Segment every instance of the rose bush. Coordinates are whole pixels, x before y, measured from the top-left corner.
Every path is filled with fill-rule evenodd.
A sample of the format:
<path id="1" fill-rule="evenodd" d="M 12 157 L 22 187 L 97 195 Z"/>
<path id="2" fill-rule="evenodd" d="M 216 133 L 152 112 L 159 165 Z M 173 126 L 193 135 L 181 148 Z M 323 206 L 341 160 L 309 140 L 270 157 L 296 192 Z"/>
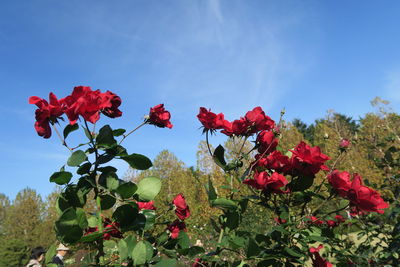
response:
<path id="1" fill-rule="evenodd" d="M 50 181 L 64 187 L 56 203 L 59 217 L 55 224 L 58 241 L 71 245 L 84 244 L 88 249 L 79 266 L 181 266 L 231 266 L 347 266 L 354 263 L 363 266 L 372 265 L 379 261 L 394 265 L 399 256 L 368 257 L 372 254 L 360 253 L 360 249 L 376 240 L 379 231 L 368 223 L 391 210 L 391 214 L 398 214 L 379 193 L 364 182 L 360 175 L 335 169 L 337 161 L 333 161 L 316 146 L 312 147 L 303 140 L 290 150 L 284 150 L 279 146 L 281 131 L 284 127 L 283 121 L 275 122 L 259 106 L 247 112 L 244 117 L 231 121 L 226 120 L 223 113 L 216 114 L 202 106 L 197 117 L 202 125 L 210 155 L 225 174 L 226 182 L 221 188 L 216 188 L 210 178 L 205 186 L 210 206 L 215 209 L 215 218 L 210 226 L 216 233 L 216 239 L 210 247 L 193 246 L 187 232 L 186 220 L 191 215 L 189 206 L 181 192 L 171 200 L 168 212 L 174 212 L 176 217 L 171 220 L 166 219 L 165 214 L 158 214 L 156 198 L 161 189 L 161 180 L 155 177 L 147 177 L 135 182 L 121 180 L 117 174 L 117 169 L 109 164 L 113 160 L 124 160 L 131 168 L 142 171 L 152 167 L 152 161 L 143 155 L 129 152 L 121 145 L 125 139 L 144 125 L 154 125 L 161 128 L 172 128 L 170 112 L 161 104 L 152 107 L 142 124 L 127 133 L 125 129 L 114 129 L 109 125 L 103 125 L 96 133 L 95 126 L 103 115 L 112 118 L 122 117 L 120 97 L 109 91 L 104 93 L 86 86 L 77 86 L 70 95 L 59 99 L 51 92 L 48 101 L 35 96 L 29 99 L 29 103 L 37 106 L 35 128 L 40 137 L 50 138 L 54 129 L 63 144 L 71 153 L 65 165 L 50 177 Z M 263 224 L 270 226 L 260 231 L 244 231 L 242 225 L 246 216 L 253 216 L 247 212 L 249 206 L 259 206 L 265 214 Z M 227 162 L 224 147 L 220 145 L 212 149 L 209 142 L 209 135 L 219 132 L 236 141 L 238 148 L 236 156 Z M 68 146 L 66 138 L 77 129 L 83 129 L 87 140 L 76 146 Z M 358 246 L 349 240 L 352 233 L 364 235 L 364 231 L 376 235 Z M 344 156 L 350 148 L 350 140 L 344 139 L 338 145 L 338 149 Z M 398 238 L 385 239 L 385 243 L 392 252 L 399 246 Z M 95 198 L 95 210 L 90 212 L 86 209 L 89 195 Z M 70 120 L 61 133 L 57 128 L 63 119 L 63 114 Z M 248 140 L 253 140 L 253 147 L 244 152 L 245 144 Z M 153 231 L 157 225 L 164 231 Z"/>

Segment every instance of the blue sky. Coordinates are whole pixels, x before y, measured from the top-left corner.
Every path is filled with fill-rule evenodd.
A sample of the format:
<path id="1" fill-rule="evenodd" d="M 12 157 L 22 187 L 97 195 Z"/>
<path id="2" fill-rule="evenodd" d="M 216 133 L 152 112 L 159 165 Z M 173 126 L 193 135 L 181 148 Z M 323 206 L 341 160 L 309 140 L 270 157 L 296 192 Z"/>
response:
<path id="1" fill-rule="evenodd" d="M 2 171 L 0 191 L 13 198 L 17 192 L 27 186 L 36 189 L 43 197 L 54 189 L 54 185 L 49 183 L 48 177 L 62 165 L 68 157 L 68 151 L 60 145 L 55 135 L 49 140 L 39 138 L 33 128 L 35 106 L 27 104 L 29 96 L 35 95 L 46 98 L 50 90 L 60 97 L 67 96 L 75 85 L 88 85 L 95 89 L 110 90 L 122 97 L 123 118 L 112 120 L 102 119 L 101 123 L 112 123 L 113 127 L 134 128 L 153 105 L 164 103 L 172 115 L 173 130 L 148 127 L 138 132 L 125 143 L 130 152 L 142 153 L 153 159 L 161 149 L 169 149 L 188 165 L 194 165 L 198 142 L 203 138 L 196 117 L 200 106 L 208 107 L 217 112 L 224 112 L 229 120 L 235 119 L 259 104 L 272 118 L 277 119 L 282 108 L 286 109 L 286 119 L 301 118 L 308 123 L 325 115 L 329 108 L 356 118 L 374 110 L 369 103 L 376 95 L 389 100 L 393 109 L 399 113 L 400 101 L 400 42 L 398 13 L 400 1 L 251 1 L 219 0 L 179 1 L 128 0 L 112 1 L 82 1 L 78 0 L 60 1 L 0 1 L 0 64 L 1 98 L 0 167 Z M 128 168 L 123 162 L 117 162 L 121 175 Z"/>

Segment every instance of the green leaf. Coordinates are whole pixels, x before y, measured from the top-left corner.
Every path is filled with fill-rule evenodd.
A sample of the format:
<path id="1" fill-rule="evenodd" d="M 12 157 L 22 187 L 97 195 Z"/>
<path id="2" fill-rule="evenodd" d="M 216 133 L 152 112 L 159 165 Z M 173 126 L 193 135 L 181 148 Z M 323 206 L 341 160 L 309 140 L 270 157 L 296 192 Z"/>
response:
<path id="1" fill-rule="evenodd" d="M 63 243 L 74 243 L 78 241 L 82 236 L 83 232 L 79 224 L 76 212 L 74 208 L 69 208 L 64 211 L 60 217 L 55 223 L 55 228 L 57 235 L 58 239 Z"/>
<path id="2" fill-rule="evenodd" d="M 146 170 L 153 166 L 151 160 L 145 156 L 140 154 L 137 154 L 133 153 L 133 154 L 126 156 L 122 156 L 121 159 L 122 159 L 128 163 L 132 168 L 140 170 Z"/>
<path id="3" fill-rule="evenodd" d="M 158 263 L 153 266 L 157 267 L 176 267 L 177 265 L 177 260 L 175 259 L 162 259 L 162 260 L 158 262 Z"/>
<path id="4" fill-rule="evenodd" d="M 161 189 L 161 184 L 162 184 L 160 179 L 155 177 L 148 177 L 139 181 L 137 185 L 138 189 L 137 188 L 136 194 L 139 195 L 140 199 L 143 201 L 150 201 L 154 199 L 157 196 Z"/>
<path id="5" fill-rule="evenodd" d="M 138 214 L 138 208 L 130 204 L 124 204 L 126 205 L 119 206 L 114 212 L 112 216 L 114 220 L 116 220 L 120 225 L 121 230 L 126 231 L 132 229 L 134 226 L 135 220 Z"/>
<path id="6" fill-rule="evenodd" d="M 89 140 L 91 140 L 93 136 L 92 135 L 86 128 L 82 128 L 84 129 L 84 132 L 86 136 Z"/>
<path id="7" fill-rule="evenodd" d="M 146 246 L 146 261 L 149 262 L 153 257 L 154 251 L 153 247 L 148 241 L 144 241 L 144 242 Z"/>
<path id="8" fill-rule="evenodd" d="M 128 247 L 127 242 L 123 239 L 121 239 L 118 244 L 118 249 L 119 255 L 121 259 L 122 260 L 126 260 L 128 257 Z"/>
<path id="9" fill-rule="evenodd" d="M 50 182 L 54 182 L 59 185 L 63 185 L 69 183 L 73 175 L 69 172 L 61 171 L 60 172 L 56 172 L 52 174 L 50 178 Z"/>
<path id="10" fill-rule="evenodd" d="M 217 199 L 217 197 L 218 197 L 212 182 L 210 177 L 208 177 L 208 190 L 207 190 L 209 202 L 210 201 Z"/>
<path id="11" fill-rule="evenodd" d="M 116 156 L 128 156 L 128 154 L 126 150 L 123 146 L 119 145 L 116 145 L 108 149 L 106 149 L 107 154 L 112 155 L 115 157 Z"/>
<path id="12" fill-rule="evenodd" d="M 249 257 L 257 256 L 260 252 L 261 251 L 259 247 L 254 239 L 250 238 L 248 242 L 246 253 L 246 256 Z"/>
<path id="13" fill-rule="evenodd" d="M 100 155 L 97 160 L 96 163 L 98 164 L 102 164 L 106 163 L 110 161 L 114 158 L 114 156 L 106 153 L 101 155 Z"/>
<path id="14" fill-rule="evenodd" d="M 86 195 L 82 190 L 78 189 L 76 185 L 68 185 L 64 193 L 61 194 L 66 201 L 67 201 L 68 205 L 74 207 L 78 207 L 82 208 L 85 205 L 86 201 Z"/>
<path id="15" fill-rule="evenodd" d="M 288 186 L 291 190 L 293 192 L 299 191 L 303 191 L 311 187 L 314 181 L 314 178 L 316 177 L 310 176 L 306 176 L 302 177 L 298 177 L 298 178 L 293 180 L 292 182 L 288 184 Z"/>
<path id="16" fill-rule="evenodd" d="M 78 224 L 81 229 L 86 229 L 88 226 L 88 220 L 87 222 L 85 211 L 81 208 L 76 208 L 76 216 Z"/>
<path id="17" fill-rule="evenodd" d="M 178 242 L 179 243 L 177 243 L 180 248 L 182 249 L 189 248 L 190 246 L 190 240 L 188 236 L 185 231 L 180 231 L 179 233 L 178 240 L 177 238 Z"/>
<path id="18" fill-rule="evenodd" d="M 215 163 L 219 166 L 224 169 L 226 165 L 226 160 L 225 162 L 224 154 L 225 150 L 223 146 L 219 145 L 218 146 L 214 151 L 213 156 L 213 158 Z"/>
<path id="19" fill-rule="evenodd" d="M 76 150 L 78 151 L 73 152 L 69 158 L 67 162 L 67 165 L 70 166 L 78 166 L 87 159 L 87 157 L 84 151 L 80 150 Z"/>
<path id="20" fill-rule="evenodd" d="M 94 227 L 92 228 L 97 227 L 98 227 L 98 218 L 94 216 L 90 216 L 87 220 L 88 220 L 88 226 L 90 227 Z"/>
<path id="21" fill-rule="evenodd" d="M 94 241 L 98 240 L 103 237 L 103 233 L 98 232 L 95 232 L 88 234 L 84 236 L 82 236 L 82 237 L 79 241 L 79 242 L 86 243 L 90 243 Z"/>
<path id="22" fill-rule="evenodd" d="M 146 263 L 147 257 L 147 247 L 144 241 L 141 241 L 137 243 L 132 252 L 132 258 L 135 266 L 136 265 L 141 265 Z"/>
<path id="23" fill-rule="evenodd" d="M 84 176 L 80 178 L 76 186 L 77 189 L 81 191 L 82 191 L 82 193 L 86 195 L 87 194 L 94 188 L 96 187 L 96 182 L 93 176 L 92 177 L 88 176 Z"/>
<path id="24" fill-rule="evenodd" d="M 121 184 L 120 184 L 116 190 L 117 193 L 124 199 L 130 198 L 136 192 L 138 187 L 133 183 L 129 181 Z"/>
<path id="25" fill-rule="evenodd" d="M 100 205 L 102 210 L 106 210 L 112 208 L 116 202 L 116 198 L 110 195 L 101 195 L 100 198 Z"/>
<path id="26" fill-rule="evenodd" d="M 234 201 L 224 198 L 219 198 L 212 201 L 211 202 L 211 206 L 214 207 L 216 207 L 225 210 L 225 209 L 230 210 L 236 210 L 238 206 L 236 204 Z"/>
<path id="27" fill-rule="evenodd" d="M 325 242 L 326 238 L 325 238 L 321 236 L 311 235 L 313 236 L 309 236 L 308 239 L 313 241 L 320 242 Z"/>
<path id="28" fill-rule="evenodd" d="M 125 129 L 115 129 L 114 131 L 113 129 L 113 134 L 115 137 L 123 135 L 126 131 Z"/>
<path id="29" fill-rule="evenodd" d="M 305 255 L 301 254 L 300 248 L 299 250 L 297 247 L 293 249 L 288 247 L 286 247 L 285 246 L 284 251 L 291 256 L 295 257 L 296 258 L 300 258 L 304 256 Z M 296 251 L 297 250 L 299 251 Z"/>
<path id="30" fill-rule="evenodd" d="M 69 124 L 64 128 L 63 133 L 64 139 L 66 139 L 69 134 L 74 131 L 78 129 L 79 127 L 80 126 L 76 123 L 73 125 Z"/>
<path id="31" fill-rule="evenodd" d="M 136 246 L 137 242 L 136 238 L 134 236 L 130 235 L 128 236 L 124 239 L 127 245 L 128 251 L 128 257 L 130 257 L 135 246 Z"/>
<path id="32" fill-rule="evenodd" d="M 164 232 L 160 234 L 157 239 L 157 243 L 158 245 L 162 245 L 168 241 L 169 237 L 169 235 L 165 232 Z"/>
<path id="33" fill-rule="evenodd" d="M 181 249 L 177 251 L 182 255 L 187 256 L 191 258 L 192 258 L 199 254 L 204 254 L 205 252 L 205 250 L 201 247 L 197 246 L 193 246 L 185 249 Z"/>
<path id="34" fill-rule="evenodd" d="M 52 245 L 48 248 L 46 253 L 45 256 L 45 260 L 46 266 L 48 266 L 47 263 L 50 263 L 52 260 L 54 256 L 57 252 L 56 251 L 56 245 L 54 244 Z"/>
<path id="35" fill-rule="evenodd" d="M 154 210 L 143 210 L 141 211 L 144 216 L 145 216 L 146 220 L 144 228 L 144 230 L 148 230 L 152 228 L 155 222 L 156 216 L 156 214 Z"/>
<path id="36" fill-rule="evenodd" d="M 99 167 L 98 170 L 103 173 L 113 172 L 115 173 L 119 170 L 114 167 L 110 166 L 106 166 L 104 167 Z"/>
<path id="37" fill-rule="evenodd" d="M 107 147 L 109 147 L 115 144 L 116 144 L 116 140 L 114 139 L 113 132 L 110 126 L 108 125 L 104 125 L 99 131 L 99 133 L 96 138 L 96 142 L 98 146 Z"/>
<path id="38" fill-rule="evenodd" d="M 119 186 L 120 182 L 116 174 L 112 172 L 111 172 L 107 174 L 106 183 L 107 190 L 108 189 L 112 191 L 116 190 Z"/>
<path id="39" fill-rule="evenodd" d="M 228 212 L 226 215 L 227 220 L 226 221 L 225 226 L 232 230 L 237 228 L 239 226 L 240 220 L 240 214 L 237 212 Z"/>
<path id="40" fill-rule="evenodd" d="M 61 195 L 59 195 L 56 202 L 56 209 L 59 215 L 61 215 L 65 209 L 69 208 L 70 206 L 67 200 Z"/>
<path id="41" fill-rule="evenodd" d="M 244 248 L 246 245 L 246 239 L 242 237 L 236 236 L 230 236 L 228 240 L 230 247 L 232 247 L 234 249 Z"/>
<path id="42" fill-rule="evenodd" d="M 89 173 L 90 169 L 92 165 L 90 162 L 87 162 L 83 164 L 78 168 L 77 173 L 77 174 L 82 175 Z"/>

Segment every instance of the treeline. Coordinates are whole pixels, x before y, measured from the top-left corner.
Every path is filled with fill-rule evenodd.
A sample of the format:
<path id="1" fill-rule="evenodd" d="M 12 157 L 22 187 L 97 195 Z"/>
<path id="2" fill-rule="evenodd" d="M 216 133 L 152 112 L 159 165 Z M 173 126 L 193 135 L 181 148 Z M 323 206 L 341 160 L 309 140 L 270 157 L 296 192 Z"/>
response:
<path id="1" fill-rule="evenodd" d="M 0 267 L 13 266 L 25 266 L 28 261 L 31 249 L 38 246 L 48 247 L 56 241 L 55 233 L 53 230 L 54 223 L 58 216 L 55 206 L 55 201 L 58 194 L 54 192 L 44 199 L 32 189 L 27 188 L 20 191 L 16 196 L 14 200 L 10 201 L 4 194 L 0 194 Z"/>
<path id="2" fill-rule="evenodd" d="M 375 188 L 380 188 L 383 196 L 387 201 L 393 198 L 392 191 L 384 189 L 391 187 L 390 183 L 398 183 L 400 176 L 400 116 L 388 108 L 387 102 L 378 98 L 371 102 L 378 110 L 374 113 L 369 113 L 359 118 L 352 118 L 342 114 L 330 112 L 323 118 L 317 120 L 311 124 L 307 124 L 298 119 L 283 124 L 280 137 L 280 150 L 285 151 L 292 148 L 302 140 L 306 140 L 310 144 L 320 146 L 323 152 L 332 158 L 327 165 L 338 169 L 361 174 L 365 181 Z M 227 190 L 222 185 L 228 179 L 213 161 L 206 144 L 203 140 L 198 146 L 196 166 L 188 167 L 172 153 L 167 150 L 161 151 L 153 161 L 153 167 L 149 170 L 141 172 L 130 170 L 125 174 L 125 179 L 136 181 L 148 176 L 155 176 L 161 178 L 163 183 L 162 190 L 155 201 L 155 205 L 160 213 L 168 211 L 171 207 L 171 201 L 179 193 L 183 193 L 190 207 L 192 216 L 187 220 L 189 235 L 193 242 L 201 242 L 207 248 L 208 240 L 215 239 L 216 231 L 210 230 L 218 219 L 218 211 L 209 207 L 207 194 L 205 189 L 211 180 L 220 196 Z M 53 229 L 54 222 L 58 216 L 55 205 L 57 192 L 50 194 L 46 199 L 42 199 L 33 189 L 23 189 L 11 202 L 5 195 L 0 194 L 0 266 L 20 266 L 27 262 L 28 253 L 31 248 L 39 245 L 47 247 L 56 241 Z M 270 226 L 264 222 L 270 217 L 259 205 L 250 202 L 247 211 L 252 216 L 245 216 L 244 230 L 258 232 L 267 231 Z M 252 140 L 245 140 L 237 138 L 232 138 L 225 141 L 226 159 L 233 158 L 240 148 L 244 151 L 250 151 L 253 146 Z M 346 153 L 340 153 L 340 142 L 344 139 L 351 141 Z M 160 224 L 156 231 L 165 231 L 166 225 Z M 323 180 L 323 174 L 319 174 L 316 182 Z M 243 185 L 239 190 L 251 190 Z"/>

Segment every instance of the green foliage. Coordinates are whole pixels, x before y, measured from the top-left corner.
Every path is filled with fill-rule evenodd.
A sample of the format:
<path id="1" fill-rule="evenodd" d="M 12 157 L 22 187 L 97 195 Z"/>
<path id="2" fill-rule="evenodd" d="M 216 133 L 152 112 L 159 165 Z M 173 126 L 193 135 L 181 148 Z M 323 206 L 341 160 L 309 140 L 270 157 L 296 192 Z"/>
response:
<path id="1" fill-rule="evenodd" d="M 341 200 L 326 180 L 326 173 L 319 172 L 316 177 L 287 173 L 288 185 L 283 189 L 290 189 L 290 194 L 252 188 L 242 183 L 244 179 L 251 179 L 256 169 L 254 157 L 258 149 L 247 136 L 229 138 L 223 145 L 213 146 L 204 142 L 199 143 L 197 166 L 188 168 L 174 154 L 164 150 L 152 161 L 144 155 L 135 153 L 129 154 L 120 143 L 132 132 L 125 134 L 125 129 L 113 129 L 107 124 L 97 132 L 91 132 L 86 124 L 67 125 L 63 132 L 64 139 L 80 128 L 84 130 L 88 139 L 74 148 L 65 166 L 50 177 L 50 181 L 64 186 L 61 192 L 56 193 L 44 203 L 31 189 L 21 192 L 12 203 L 0 194 L 0 234 L 4 242 L 0 242 L 0 266 L 18 266 L 26 263 L 29 249 L 38 245 L 49 246 L 55 242 L 54 238 L 43 238 L 43 233 L 52 233 L 54 223 L 57 239 L 78 249 L 86 249 L 84 260 L 78 263 L 84 266 L 119 266 L 123 264 L 153 266 L 189 266 L 196 256 L 211 266 L 306 266 L 311 263 L 309 248 L 324 244 L 321 255 L 337 266 L 346 266 L 350 260 L 360 266 L 372 266 L 371 260 L 382 266 L 399 266 L 400 235 L 399 207 L 400 191 L 399 183 L 400 151 L 400 118 L 397 114 L 381 109 L 379 114 L 369 114 L 357 121 L 347 116 L 333 112 L 309 125 L 298 119 L 286 125 L 280 124 L 282 130 L 275 135 L 280 138 L 278 150 L 285 154 L 304 138 L 309 144 L 317 145 L 332 158 L 326 164 L 331 168 L 361 173 L 365 180 L 365 184 L 379 190 L 391 207 L 383 214 L 371 214 L 348 218 L 349 200 Z M 176 218 L 171 200 L 179 193 L 183 193 L 190 207 L 191 217 L 185 220 L 187 232 L 181 230 L 175 240 L 167 228 Z M 121 159 L 127 162 L 131 168 L 131 175 L 122 180 L 116 175 L 117 169 L 106 164 L 114 159 Z M 348 219 L 346 223 L 329 227 L 326 222 L 339 214 Z M 139 210 L 138 201 L 154 201 L 157 210 Z M 339 144 L 342 139 L 350 140 L 350 148 L 340 148 Z M 317 216 L 324 224 L 315 224 L 309 216 Z M 79 151 L 74 149 L 84 146 L 88 147 Z M 276 170 L 270 169 L 268 175 Z"/>

